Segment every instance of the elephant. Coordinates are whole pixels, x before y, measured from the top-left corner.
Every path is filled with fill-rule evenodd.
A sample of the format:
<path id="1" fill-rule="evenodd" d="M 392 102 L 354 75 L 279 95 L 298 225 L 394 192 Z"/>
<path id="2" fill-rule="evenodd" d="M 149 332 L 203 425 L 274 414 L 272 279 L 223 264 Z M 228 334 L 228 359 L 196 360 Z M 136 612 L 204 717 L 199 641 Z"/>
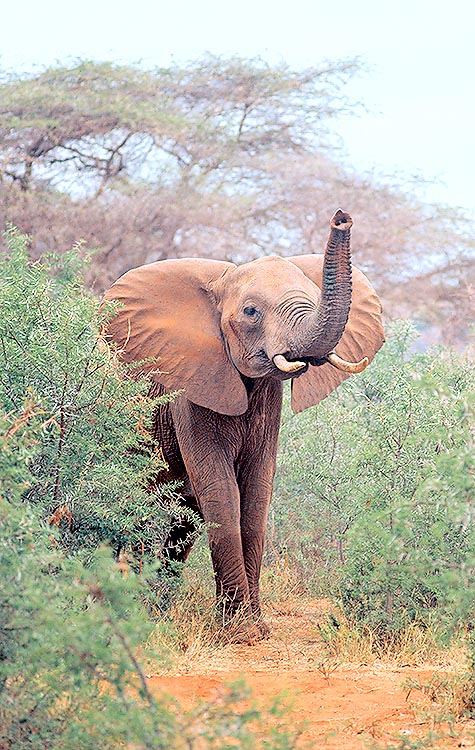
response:
<path id="1" fill-rule="evenodd" d="M 153 394 L 179 391 L 179 395 L 156 410 L 152 430 L 161 447 L 168 467 L 163 478 L 182 480 L 182 506 L 193 509 L 206 524 L 219 606 L 227 623 L 240 611 L 246 624 L 244 641 L 268 636 L 269 629 L 261 614 L 259 583 L 267 515 L 273 489 L 284 380 L 291 379 L 291 404 L 294 413 L 318 403 L 353 373 L 361 372 L 384 343 L 381 302 L 366 276 L 351 264 L 351 216 L 339 209 L 330 221 L 330 233 L 324 253 L 289 257 L 267 256 L 239 265 L 214 259 L 190 258 L 160 260 L 128 271 L 106 292 L 106 299 L 119 301 L 118 311 L 108 324 L 107 339 L 115 344 L 124 362 L 137 364 L 138 375 L 150 378 Z M 171 528 L 163 549 L 164 559 L 183 563 L 193 543 L 193 521 L 182 519 Z"/>

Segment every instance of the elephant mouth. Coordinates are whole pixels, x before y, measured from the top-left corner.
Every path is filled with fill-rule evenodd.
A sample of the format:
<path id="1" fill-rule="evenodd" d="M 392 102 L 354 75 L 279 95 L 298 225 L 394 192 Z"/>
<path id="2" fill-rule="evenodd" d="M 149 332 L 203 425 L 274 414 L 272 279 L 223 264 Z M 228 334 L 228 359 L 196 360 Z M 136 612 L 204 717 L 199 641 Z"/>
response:
<path id="1" fill-rule="evenodd" d="M 303 357 L 296 360 L 288 359 L 282 354 L 275 355 L 272 359 L 273 364 L 278 371 L 287 377 L 295 377 L 307 371 L 309 365 L 320 366 L 327 363 L 339 370 L 348 373 L 353 374 L 362 372 L 368 364 L 368 358 L 366 357 L 357 362 L 350 362 L 342 358 L 331 350 L 324 358 Z"/>
<path id="2" fill-rule="evenodd" d="M 306 372 L 311 362 L 311 358 L 302 358 L 297 360 L 287 359 L 284 355 L 278 354 L 273 357 L 271 361 L 274 367 L 273 375 L 279 379 L 284 380 L 298 377 Z"/>
<path id="3" fill-rule="evenodd" d="M 247 376 L 256 378 L 265 377 L 271 377 L 280 380 L 285 380 L 298 377 L 307 371 L 310 363 L 309 359 L 305 361 L 299 360 L 285 360 L 285 358 L 280 359 L 280 354 L 270 358 L 264 349 L 260 349 L 253 357 L 253 366 L 254 374 Z M 274 361 L 277 357 L 277 363 Z"/>
<path id="4" fill-rule="evenodd" d="M 294 359 L 289 355 L 279 354 L 273 356 L 272 358 L 268 357 L 265 351 L 262 348 L 255 356 L 255 361 L 259 362 L 258 368 L 260 372 L 259 377 L 265 376 L 269 376 L 282 380 L 294 379 L 299 377 L 307 372 L 310 365 L 318 367 L 327 364 L 332 365 L 335 369 L 352 374 L 362 372 L 366 367 L 369 360 L 365 357 L 358 362 L 350 362 L 342 358 L 334 352 L 329 352 L 324 358 L 317 358 L 309 356 L 305 356 Z"/>

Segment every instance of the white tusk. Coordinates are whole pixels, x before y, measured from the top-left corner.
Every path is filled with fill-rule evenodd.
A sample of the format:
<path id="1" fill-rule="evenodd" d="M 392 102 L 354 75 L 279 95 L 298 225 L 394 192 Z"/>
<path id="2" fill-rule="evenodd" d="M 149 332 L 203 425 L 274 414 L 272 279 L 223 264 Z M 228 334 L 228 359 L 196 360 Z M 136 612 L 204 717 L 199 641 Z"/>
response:
<path id="1" fill-rule="evenodd" d="M 349 362 L 345 360 L 340 357 L 334 352 L 330 352 L 326 358 L 331 365 L 340 370 L 345 372 L 352 373 L 360 373 L 365 369 L 369 362 L 368 358 L 366 356 L 358 362 Z"/>
<path id="2" fill-rule="evenodd" d="M 291 361 L 287 360 L 284 356 L 279 354 L 273 357 L 273 361 L 276 367 L 280 370 L 284 372 L 289 373 L 295 372 L 301 369 L 306 366 L 306 363 L 301 361 Z"/>

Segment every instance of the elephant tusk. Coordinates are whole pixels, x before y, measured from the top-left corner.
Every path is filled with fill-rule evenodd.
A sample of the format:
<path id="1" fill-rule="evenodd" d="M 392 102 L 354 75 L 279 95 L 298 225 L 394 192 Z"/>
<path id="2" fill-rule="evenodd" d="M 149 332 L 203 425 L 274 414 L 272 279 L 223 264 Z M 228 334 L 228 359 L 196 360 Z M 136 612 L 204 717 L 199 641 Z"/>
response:
<path id="1" fill-rule="evenodd" d="M 329 363 L 337 369 L 345 372 L 352 373 L 360 373 L 365 369 L 369 362 L 368 358 L 366 356 L 358 362 L 349 362 L 345 360 L 340 357 L 334 352 L 330 352 L 326 358 Z"/>
<path id="2" fill-rule="evenodd" d="M 273 362 L 278 369 L 283 372 L 290 373 L 295 372 L 302 369 L 302 368 L 306 367 L 306 363 L 301 361 L 290 361 L 286 359 L 283 355 L 280 354 L 273 357 Z"/>

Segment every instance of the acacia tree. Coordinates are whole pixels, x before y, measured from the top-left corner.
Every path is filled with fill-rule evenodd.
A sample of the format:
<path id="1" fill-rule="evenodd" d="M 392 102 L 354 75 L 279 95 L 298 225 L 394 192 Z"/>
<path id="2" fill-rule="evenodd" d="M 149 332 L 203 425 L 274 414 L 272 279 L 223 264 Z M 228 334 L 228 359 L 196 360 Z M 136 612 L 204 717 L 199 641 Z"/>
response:
<path id="1" fill-rule="evenodd" d="M 347 104 L 341 94 L 342 85 L 357 68 L 356 62 L 346 61 L 293 74 L 285 65 L 273 70 L 260 61 L 248 62 L 236 59 L 225 62 L 211 57 L 188 67 L 149 72 L 108 64 L 81 63 L 73 68 L 54 68 L 32 77 L 6 81 L 1 89 L 0 134 L 3 145 L 0 161 L 8 214 L 30 216 L 28 229 L 35 235 L 38 251 L 49 244 L 43 225 L 55 228 L 67 223 L 72 240 L 82 236 L 105 249 L 111 281 L 130 259 L 137 262 L 191 252 L 231 255 L 249 251 L 240 228 L 254 217 L 256 224 L 263 220 L 262 210 L 255 211 L 254 198 L 269 182 L 269 170 L 261 159 L 270 153 L 299 153 L 311 148 L 310 139 L 324 138 L 323 122 Z M 35 218 L 40 203 L 40 221 Z"/>
<path id="2" fill-rule="evenodd" d="M 355 260 L 369 272 L 392 313 L 417 314 L 427 321 L 434 320 L 449 332 L 451 319 L 460 333 L 472 302 L 467 280 L 474 265 L 474 247 L 466 223 L 456 213 L 419 204 L 398 188 L 352 172 L 332 147 L 331 126 L 334 115 L 358 109 L 344 94 L 345 82 L 361 68 L 357 60 L 343 60 L 296 72 L 284 64 L 272 67 L 260 60 L 222 59 L 210 56 L 192 64 L 148 71 L 136 67 L 81 62 L 71 67 L 54 67 L 32 76 L 5 76 L 0 91 L 0 186 L 5 218 L 32 235 L 31 255 L 35 257 L 51 248 L 68 247 L 79 238 L 103 251 L 95 259 L 92 281 L 99 292 L 130 266 L 172 256 L 211 256 L 239 262 L 266 253 L 290 254 L 320 250 L 325 240 L 328 218 L 339 204 L 350 209 L 355 219 Z"/>

